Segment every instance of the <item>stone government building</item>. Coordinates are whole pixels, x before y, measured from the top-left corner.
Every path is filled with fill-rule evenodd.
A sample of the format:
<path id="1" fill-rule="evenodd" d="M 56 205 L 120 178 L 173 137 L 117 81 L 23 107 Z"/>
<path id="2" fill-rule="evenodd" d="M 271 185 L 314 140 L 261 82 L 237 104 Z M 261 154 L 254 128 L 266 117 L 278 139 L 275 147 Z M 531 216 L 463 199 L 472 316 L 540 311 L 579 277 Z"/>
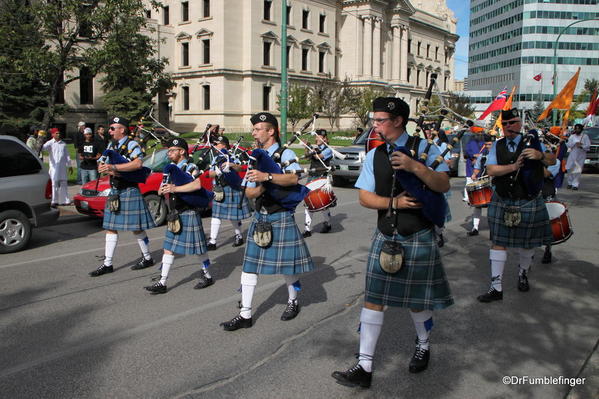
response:
<path id="1" fill-rule="evenodd" d="M 169 58 L 168 71 L 172 73 L 176 86 L 169 92 L 158 95 L 156 111 L 161 122 L 177 131 L 202 131 L 207 123 L 218 124 L 229 132 L 249 131 L 249 116 L 260 111 L 271 111 L 278 116 L 277 97 L 280 91 L 282 2 L 278 0 L 163 0 L 161 10 L 147 10 L 147 17 L 156 29 L 151 34 L 161 43 L 158 56 Z M 349 79 L 356 85 L 390 89 L 410 104 L 414 114 L 417 103 L 424 95 L 431 73 L 437 73 L 439 90 L 446 91 L 453 90 L 456 19 L 444 0 L 399 1 L 395 0 L 287 0 L 287 43 L 289 84 L 309 84 L 322 79 Z M 85 98 L 93 98 L 93 103 L 85 106 L 76 103 L 83 86 L 67 88 L 66 99 L 72 110 L 63 120 L 71 132 L 79 119 L 98 124 L 106 121 L 101 102 L 101 92 Z M 341 128 L 351 128 L 356 121 L 347 115 L 340 120 Z M 321 120 L 322 127 L 328 127 L 328 121 Z M 97 86 L 88 82 L 87 90 Z"/>

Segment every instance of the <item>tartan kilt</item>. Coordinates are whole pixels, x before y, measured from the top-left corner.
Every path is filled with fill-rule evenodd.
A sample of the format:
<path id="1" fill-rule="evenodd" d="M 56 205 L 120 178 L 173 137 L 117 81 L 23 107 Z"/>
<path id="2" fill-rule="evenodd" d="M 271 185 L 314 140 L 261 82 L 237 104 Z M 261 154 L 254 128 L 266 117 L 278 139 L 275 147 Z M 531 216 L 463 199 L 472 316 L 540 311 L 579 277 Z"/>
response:
<path id="1" fill-rule="evenodd" d="M 180 234 L 174 234 L 167 229 L 165 233 L 165 238 L 163 248 L 178 254 L 193 254 L 200 255 L 207 252 L 206 240 L 200 215 L 198 211 L 194 210 L 187 210 L 179 214 L 182 226 Z"/>
<path id="2" fill-rule="evenodd" d="M 212 217 L 220 219 L 237 221 L 245 219 L 251 216 L 247 198 L 243 199 L 241 210 L 238 208 L 241 198 L 242 192 L 231 188 L 230 186 L 224 186 L 223 188 L 225 196 L 224 202 L 220 203 L 216 201 L 212 201 Z"/>
<path id="3" fill-rule="evenodd" d="M 488 210 L 488 220 L 490 231 L 490 238 L 494 245 L 506 247 L 530 249 L 550 244 L 553 240 L 549 217 L 543 198 L 539 195 L 535 199 L 529 200 L 515 200 L 502 198 L 494 192 Z M 521 214 L 521 221 L 519 225 L 515 227 L 506 227 L 504 220 L 504 212 L 507 206 L 517 206 Z"/>
<path id="4" fill-rule="evenodd" d="M 417 310 L 433 310 L 446 308 L 454 303 L 450 290 L 449 285 L 434 238 L 433 229 L 424 229 L 407 237 L 397 234 L 393 237 L 384 235 L 376 228 L 368 258 L 365 293 L 365 301 L 381 305 L 404 307 Z M 381 269 L 379 257 L 384 241 L 393 238 L 402 243 L 405 253 L 404 263 L 401 269 L 396 273 L 390 274 Z"/>
<path id="5" fill-rule="evenodd" d="M 268 274 L 283 274 L 288 275 L 304 273 L 313 270 L 314 266 L 309 250 L 295 222 L 293 215 L 287 211 L 267 215 L 256 212 L 248 230 L 248 235 L 243 264 L 243 271 L 247 273 Z M 273 235 L 272 244 L 267 248 L 260 248 L 253 239 L 254 230 L 258 221 L 269 221 L 272 225 Z"/>
<path id="6" fill-rule="evenodd" d="M 120 210 L 116 213 L 109 211 L 109 203 L 107 200 L 104 210 L 103 229 L 107 230 L 128 231 L 140 231 L 155 227 L 154 219 L 149 211 L 141 194 L 137 187 L 129 187 L 123 190 L 118 190 L 112 189 L 110 194 L 118 193 L 120 200 Z"/>

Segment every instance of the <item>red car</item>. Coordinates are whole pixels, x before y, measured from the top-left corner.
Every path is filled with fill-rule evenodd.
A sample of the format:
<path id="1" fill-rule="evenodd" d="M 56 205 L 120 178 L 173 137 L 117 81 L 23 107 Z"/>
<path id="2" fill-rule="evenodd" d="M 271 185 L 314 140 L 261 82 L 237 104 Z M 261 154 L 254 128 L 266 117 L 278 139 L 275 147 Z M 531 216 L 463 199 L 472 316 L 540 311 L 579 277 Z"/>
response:
<path id="1" fill-rule="evenodd" d="M 145 157 L 142 164 L 153 171 L 144 184 L 139 184 L 139 188 L 149 210 L 154 217 L 156 225 L 160 225 L 164 223 L 166 218 L 166 205 L 165 201 L 161 201 L 158 192 L 159 187 L 162 181 L 162 173 L 164 166 L 170 162 L 167 156 L 167 149 L 163 148 Z M 104 176 L 97 180 L 91 181 L 83 185 L 79 194 L 74 196 L 74 203 L 78 212 L 82 214 L 102 218 L 104 214 L 105 203 L 110 191 L 109 179 L 108 176 Z M 200 176 L 202 186 L 208 190 L 212 190 L 212 179 L 207 177 L 207 172 Z M 245 176 L 245 172 L 240 172 L 241 177 Z M 189 145 L 190 153 L 193 146 Z"/>

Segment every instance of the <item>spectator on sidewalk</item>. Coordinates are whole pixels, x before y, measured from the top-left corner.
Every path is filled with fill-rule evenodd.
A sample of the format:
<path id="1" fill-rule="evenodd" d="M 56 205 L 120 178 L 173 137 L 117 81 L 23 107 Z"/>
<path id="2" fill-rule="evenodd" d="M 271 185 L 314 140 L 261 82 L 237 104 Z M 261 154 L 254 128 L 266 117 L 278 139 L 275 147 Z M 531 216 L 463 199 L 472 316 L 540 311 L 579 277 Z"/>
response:
<path id="1" fill-rule="evenodd" d="M 80 160 L 81 173 L 82 185 L 92 180 L 96 180 L 98 176 L 97 169 L 97 160 L 101 154 L 100 142 L 94 140 L 91 128 L 85 128 L 84 133 L 84 141 L 78 149 L 78 156 Z"/>
<path id="2" fill-rule="evenodd" d="M 78 124 L 77 132 L 76 132 L 74 137 L 74 141 L 73 141 L 75 149 L 77 149 L 80 147 L 84 140 L 84 136 L 83 132 L 86 127 L 86 125 L 84 121 L 79 121 Z M 77 175 L 77 179 L 76 177 L 77 184 L 82 184 L 81 181 L 81 169 L 80 164 L 81 160 L 77 157 L 76 156 Z"/>
<path id="3" fill-rule="evenodd" d="M 97 126 L 96 135 L 94 138 L 95 140 L 98 144 L 101 152 L 103 152 L 107 147 L 110 139 L 110 135 L 105 131 L 105 126 L 101 124 Z"/>
<path id="4" fill-rule="evenodd" d="M 54 133 L 54 137 L 43 145 L 42 150 L 49 152 L 49 173 L 52 183 L 52 195 L 51 206 L 55 207 L 58 205 L 70 205 L 70 201 L 68 197 L 67 174 L 67 169 L 71 172 L 72 170 L 71 161 L 65 142 L 62 140 L 60 131 L 56 130 Z"/>

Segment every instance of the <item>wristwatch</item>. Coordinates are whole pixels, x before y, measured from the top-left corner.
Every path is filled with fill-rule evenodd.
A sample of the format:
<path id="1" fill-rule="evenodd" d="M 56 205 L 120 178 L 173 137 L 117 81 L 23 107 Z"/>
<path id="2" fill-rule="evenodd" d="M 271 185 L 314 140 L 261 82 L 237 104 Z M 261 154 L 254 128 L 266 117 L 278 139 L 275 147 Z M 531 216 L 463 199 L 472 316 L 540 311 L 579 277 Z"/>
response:
<path id="1" fill-rule="evenodd" d="M 268 181 L 272 181 L 273 179 L 272 173 L 271 175 L 269 172 L 268 177 Z"/>

